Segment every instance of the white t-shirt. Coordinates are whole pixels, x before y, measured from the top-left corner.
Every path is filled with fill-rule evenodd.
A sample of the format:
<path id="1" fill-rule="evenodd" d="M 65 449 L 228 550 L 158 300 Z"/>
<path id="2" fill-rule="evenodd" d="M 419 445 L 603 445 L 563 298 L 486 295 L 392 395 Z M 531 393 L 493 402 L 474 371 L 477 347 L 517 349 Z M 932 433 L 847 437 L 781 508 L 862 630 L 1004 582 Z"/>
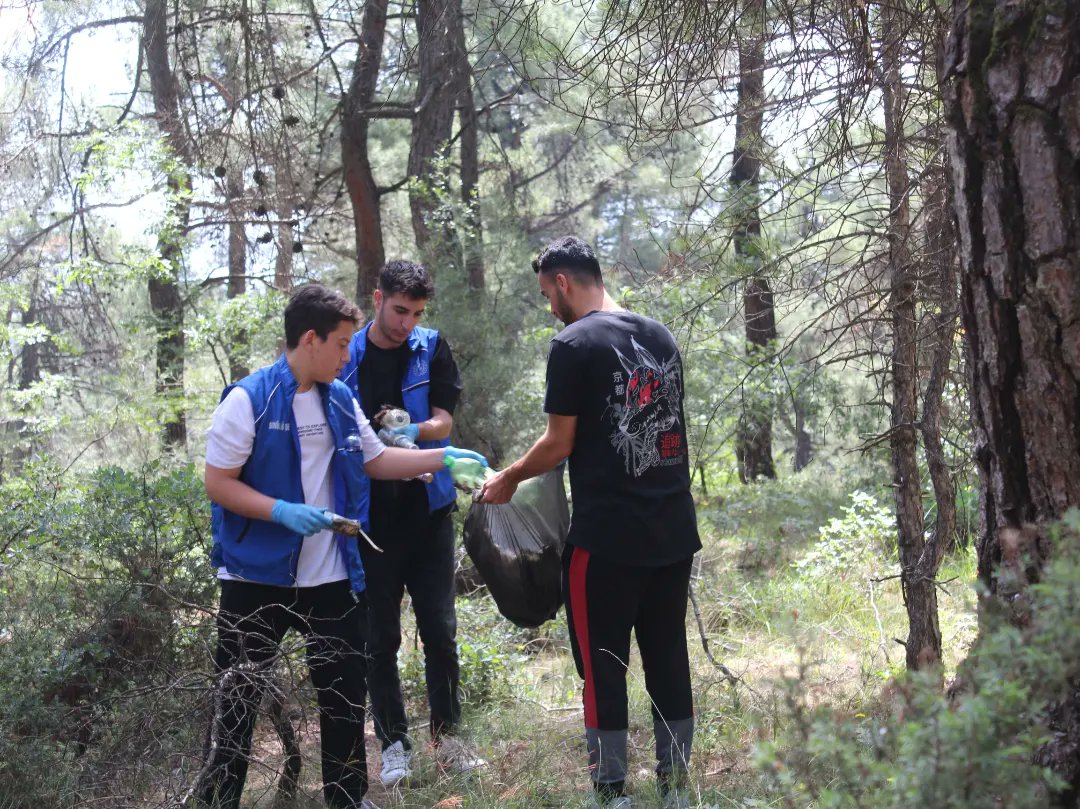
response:
<path id="1" fill-rule="evenodd" d="M 333 438 L 327 423 L 318 389 L 314 386 L 306 392 L 296 394 L 293 401 L 293 410 L 301 451 L 301 476 L 305 503 L 333 511 L 334 497 L 331 466 L 334 450 Z M 255 433 L 255 422 L 251 400 L 245 390 L 237 386 L 217 406 L 207 438 L 206 463 L 219 468 L 232 469 L 243 466 L 251 454 Z M 348 571 L 331 530 L 324 530 L 303 539 L 297 567 L 296 587 L 310 587 L 347 579 Z M 375 459 L 385 448 L 354 399 L 365 463 Z M 223 566 L 218 572 L 219 579 L 233 580 L 239 578 L 229 574 Z"/>

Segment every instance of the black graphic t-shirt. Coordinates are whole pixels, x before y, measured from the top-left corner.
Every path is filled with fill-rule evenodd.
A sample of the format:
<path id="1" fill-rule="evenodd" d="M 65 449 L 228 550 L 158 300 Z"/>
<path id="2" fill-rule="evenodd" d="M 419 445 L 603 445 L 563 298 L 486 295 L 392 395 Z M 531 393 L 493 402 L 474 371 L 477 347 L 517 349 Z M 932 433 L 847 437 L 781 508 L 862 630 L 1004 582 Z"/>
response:
<path id="1" fill-rule="evenodd" d="M 683 411 L 682 362 L 674 339 L 665 326 L 650 318 L 624 311 L 594 311 L 566 328 L 552 340 L 548 361 L 545 413 L 577 417 L 575 444 L 569 459 L 573 512 L 569 542 L 600 556 L 627 564 L 666 565 L 686 558 L 701 548 L 691 494 L 687 439 Z"/>

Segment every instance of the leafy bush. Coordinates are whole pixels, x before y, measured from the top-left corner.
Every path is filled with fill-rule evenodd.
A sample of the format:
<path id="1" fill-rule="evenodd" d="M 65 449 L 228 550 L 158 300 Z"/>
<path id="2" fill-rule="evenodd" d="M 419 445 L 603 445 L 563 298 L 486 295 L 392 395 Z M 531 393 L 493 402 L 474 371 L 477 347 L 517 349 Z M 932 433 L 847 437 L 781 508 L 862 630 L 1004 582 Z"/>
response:
<path id="1" fill-rule="evenodd" d="M 845 508 L 841 517 L 832 519 L 820 529 L 818 541 L 795 565 L 803 574 L 813 578 L 830 577 L 843 578 L 849 571 L 873 565 L 883 559 L 893 557 L 896 552 L 896 538 L 895 517 L 891 509 L 881 506 L 872 495 L 856 490 L 851 497 L 851 505 Z"/>
<path id="2" fill-rule="evenodd" d="M 0 524 L 6 543 L 0 580 L 0 747 L 0 805 L 46 807 L 67 805 L 102 794 L 140 796 L 152 776 L 170 772 L 169 756 L 201 747 L 201 690 L 207 684 L 209 613 L 201 608 L 213 598 L 214 577 L 205 557 L 209 515 L 199 477 L 191 465 L 169 468 L 154 464 L 135 472 L 113 467 L 98 470 L 85 479 L 65 477 L 44 462 L 0 487 Z"/>
<path id="3" fill-rule="evenodd" d="M 910 677 L 894 680 L 886 689 L 882 715 L 841 716 L 828 708 L 809 709 L 799 677 L 789 681 L 785 697 L 791 730 L 789 737 L 758 748 L 757 762 L 774 788 L 789 804 L 877 809 L 908 807 L 1007 807 L 1023 809 L 1048 806 L 1048 791 L 1061 786 L 1051 772 L 1035 763 L 1036 753 L 1048 737 L 1045 719 L 1049 707 L 1080 678 L 1080 649 L 1074 641 L 1080 632 L 1080 516 L 1073 513 L 1054 544 L 1056 557 L 1047 567 L 1042 583 L 1030 587 L 1030 626 L 1020 630 L 985 601 L 983 633 L 962 671 L 960 693 L 952 698 L 941 694 L 932 678 Z"/>

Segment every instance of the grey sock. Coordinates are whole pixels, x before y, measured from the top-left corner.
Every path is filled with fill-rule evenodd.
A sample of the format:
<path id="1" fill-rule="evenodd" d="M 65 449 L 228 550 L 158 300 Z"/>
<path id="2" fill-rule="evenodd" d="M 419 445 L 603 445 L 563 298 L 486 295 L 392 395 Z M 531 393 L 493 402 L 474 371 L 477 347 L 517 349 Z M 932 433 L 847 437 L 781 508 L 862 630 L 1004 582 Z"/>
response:
<path id="1" fill-rule="evenodd" d="M 694 717 L 677 720 L 654 720 L 654 731 L 656 743 L 657 773 L 669 775 L 680 772 L 685 772 L 689 767 L 694 729 Z"/>
<path id="2" fill-rule="evenodd" d="M 628 730 L 601 730 L 586 728 L 586 737 L 589 759 L 589 766 L 593 782 L 605 784 L 625 781 L 627 773 L 627 752 Z"/>

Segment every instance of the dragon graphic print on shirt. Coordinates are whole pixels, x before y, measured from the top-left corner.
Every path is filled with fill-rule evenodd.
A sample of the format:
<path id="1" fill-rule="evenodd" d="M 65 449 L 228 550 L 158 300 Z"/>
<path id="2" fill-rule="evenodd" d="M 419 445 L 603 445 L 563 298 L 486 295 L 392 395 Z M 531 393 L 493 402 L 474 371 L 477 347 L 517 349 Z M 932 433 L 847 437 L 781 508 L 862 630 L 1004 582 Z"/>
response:
<path id="1" fill-rule="evenodd" d="M 680 422 L 681 406 L 681 364 L 677 352 L 662 362 L 631 338 L 634 356 L 629 358 L 612 346 L 624 371 L 613 373 L 614 396 L 608 397 L 609 406 L 605 413 L 615 427 L 610 434 L 612 445 L 623 457 L 627 473 L 639 477 L 652 467 L 674 465 L 682 462 L 687 453 Z"/>

